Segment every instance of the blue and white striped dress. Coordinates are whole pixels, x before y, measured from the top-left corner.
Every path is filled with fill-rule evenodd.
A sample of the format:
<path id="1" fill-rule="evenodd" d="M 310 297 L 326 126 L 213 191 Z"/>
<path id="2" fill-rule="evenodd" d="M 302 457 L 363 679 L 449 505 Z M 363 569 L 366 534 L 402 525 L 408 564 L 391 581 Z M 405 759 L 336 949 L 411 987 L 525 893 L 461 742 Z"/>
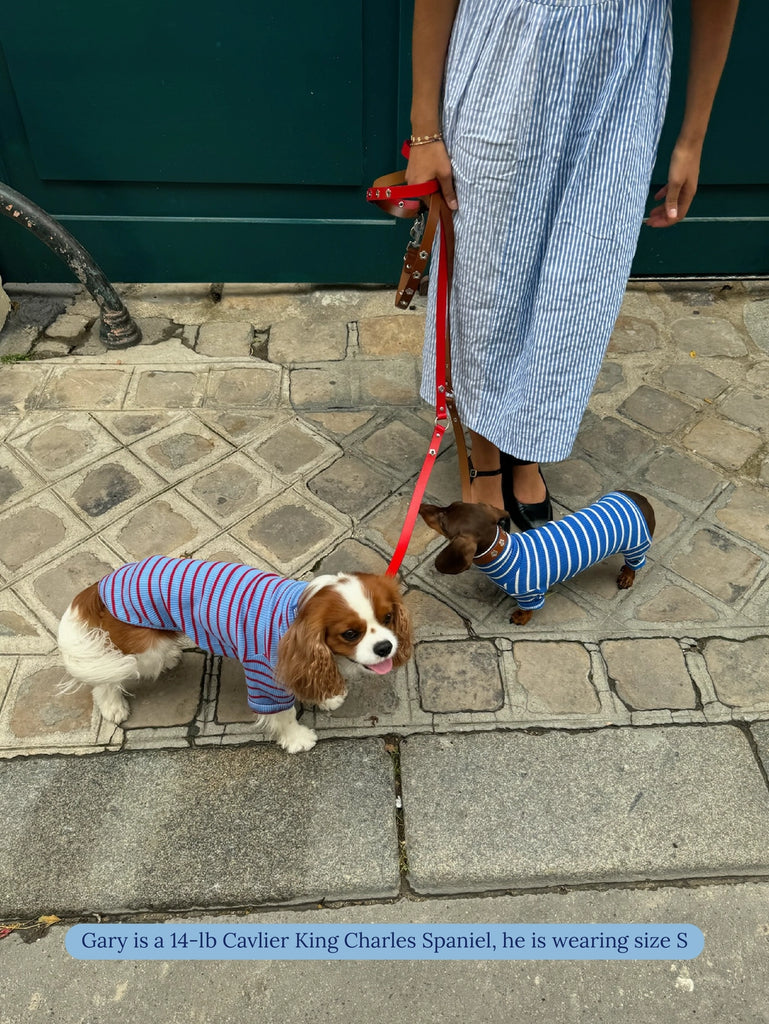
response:
<path id="1" fill-rule="evenodd" d="M 458 409 L 464 424 L 512 455 L 525 460 L 548 462 L 568 458 L 616 319 L 636 246 L 667 100 L 672 38 L 670 0 L 460 0 L 447 59 L 443 105 L 443 130 L 454 173 L 459 208 L 455 216 L 456 254 L 451 313 L 452 373 Z M 436 265 L 432 268 L 421 396 L 434 403 L 434 316 Z"/>
<path id="2" fill-rule="evenodd" d="M 509 535 L 502 553 L 486 564 L 475 563 L 494 583 L 516 599 L 520 608 L 533 610 L 543 607 L 547 590 L 556 583 L 569 579 L 612 554 L 622 552 L 626 565 L 635 570 L 643 567 L 652 539 L 646 522 L 637 505 L 626 494 L 613 491 L 586 508 L 537 529 Z"/>
<path id="3" fill-rule="evenodd" d="M 212 653 L 238 659 L 245 669 L 249 708 L 259 714 L 270 714 L 292 708 L 296 697 L 276 683 L 274 673 L 279 640 L 294 620 L 301 595 L 308 584 L 237 563 L 213 562 L 152 556 L 140 562 L 127 564 L 102 579 L 98 585 L 99 595 L 110 613 L 120 621 L 150 628 L 182 632 L 193 639 L 197 646 Z"/>

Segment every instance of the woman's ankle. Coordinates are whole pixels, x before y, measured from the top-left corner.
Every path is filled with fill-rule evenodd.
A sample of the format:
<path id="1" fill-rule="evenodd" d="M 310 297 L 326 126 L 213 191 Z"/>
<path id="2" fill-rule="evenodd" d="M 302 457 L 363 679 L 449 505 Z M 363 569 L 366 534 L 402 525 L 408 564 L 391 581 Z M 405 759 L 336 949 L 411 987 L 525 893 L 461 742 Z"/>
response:
<path id="1" fill-rule="evenodd" d="M 518 501 L 524 504 L 537 504 L 545 501 L 547 494 L 545 482 L 540 472 L 538 462 L 524 465 L 516 465 L 513 469 L 513 492 Z"/>

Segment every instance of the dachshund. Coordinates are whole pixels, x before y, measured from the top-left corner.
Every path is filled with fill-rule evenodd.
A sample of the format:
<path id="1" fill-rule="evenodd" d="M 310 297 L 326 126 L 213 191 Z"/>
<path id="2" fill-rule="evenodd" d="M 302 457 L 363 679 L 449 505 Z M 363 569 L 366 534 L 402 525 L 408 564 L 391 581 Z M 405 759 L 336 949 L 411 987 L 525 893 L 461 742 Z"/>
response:
<path id="1" fill-rule="evenodd" d="M 510 616 L 511 623 L 524 626 L 531 619 L 533 611 L 543 606 L 546 592 L 554 584 L 568 579 L 610 555 L 621 552 L 626 559 L 617 579 L 618 589 L 627 589 L 633 585 L 636 571 L 644 565 L 656 524 L 654 512 L 646 497 L 631 491 L 615 491 L 604 496 L 588 507 L 536 529 L 510 535 L 501 527 L 508 514 L 490 505 L 456 502 L 445 508 L 424 503 L 420 507 L 420 514 L 428 526 L 449 540 L 450 544 L 438 554 L 434 564 L 440 573 L 459 574 L 474 564 L 507 593 L 516 598 L 519 607 Z"/>

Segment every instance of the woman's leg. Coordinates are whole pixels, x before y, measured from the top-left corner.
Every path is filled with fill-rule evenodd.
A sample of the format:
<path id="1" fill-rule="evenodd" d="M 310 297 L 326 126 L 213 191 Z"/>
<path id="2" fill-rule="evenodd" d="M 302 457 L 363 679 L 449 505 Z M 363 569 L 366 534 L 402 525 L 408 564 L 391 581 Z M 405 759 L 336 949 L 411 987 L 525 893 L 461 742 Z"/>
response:
<path id="1" fill-rule="evenodd" d="M 477 503 L 486 503 L 500 509 L 504 508 L 502 492 L 499 449 L 480 434 L 470 430 L 471 454 L 474 469 L 479 473 L 493 473 L 497 471 L 495 475 L 485 476 L 477 476 L 473 479 L 471 488 L 472 500 Z"/>
<path id="2" fill-rule="evenodd" d="M 547 495 L 546 486 L 536 463 L 513 466 L 513 492 L 518 501 L 524 504 L 535 504 L 544 501 Z M 469 430 L 473 464 L 476 471 L 491 472 L 500 468 L 500 454 L 498 448 L 477 432 Z M 502 492 L 502 474 L 488 476 L 476 476 L 472 483 L 472 494 L 474 502 L 485 502 L 499 508 L 504 508 Z"/>

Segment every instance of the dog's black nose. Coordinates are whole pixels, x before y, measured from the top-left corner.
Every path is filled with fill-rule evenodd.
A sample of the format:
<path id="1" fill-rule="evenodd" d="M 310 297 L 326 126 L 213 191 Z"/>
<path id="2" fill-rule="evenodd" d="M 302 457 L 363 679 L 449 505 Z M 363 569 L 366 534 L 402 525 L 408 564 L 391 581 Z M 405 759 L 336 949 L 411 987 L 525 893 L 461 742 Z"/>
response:
<path id="1" fill-rule="evenodd" d="M 373 650 L 378 657 L 385 657 L 389 656 L 393 648 L 391 641 L 383 640 L 374 645 Z"/>

